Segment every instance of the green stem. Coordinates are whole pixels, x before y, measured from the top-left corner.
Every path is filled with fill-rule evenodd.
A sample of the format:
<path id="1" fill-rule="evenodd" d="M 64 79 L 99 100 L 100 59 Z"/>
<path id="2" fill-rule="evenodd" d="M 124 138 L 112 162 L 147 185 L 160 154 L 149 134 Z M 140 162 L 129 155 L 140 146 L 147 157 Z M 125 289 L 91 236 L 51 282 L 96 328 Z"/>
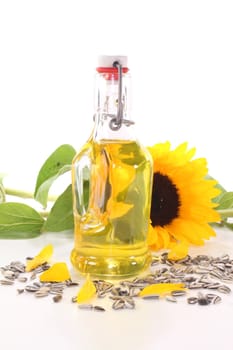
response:
<path id="1" fill-rule="evenodd" d="M 9 188 L 5 188 L 5 192 L 7 195 L 16 196 L 21 198 L 25 198 L 32 199 L 33 197 L 33 193 L 29 192 L 16 189 Z"/>
<path id="2" fill-rule="evenodd" d="M 225 209 L 217 210 L 218 212 L 221 216 L 223 218 L 233 217 L 233 208 L 229 208 L 231 209 Z"/>
<path id="3" fill-rule="evenodd" d="M 34 196 L 32 192 L 29 192 L 21 190 L 9 188 L 7 188 L 5 186 L 4 191 L 5 189 L 5 194 L 22 198 L 33 199 L 34 199 Z M 57 197 L 58 196 L 54 196 L 50 195 L 48 198 L 48 201 L 56 201 Z"/>

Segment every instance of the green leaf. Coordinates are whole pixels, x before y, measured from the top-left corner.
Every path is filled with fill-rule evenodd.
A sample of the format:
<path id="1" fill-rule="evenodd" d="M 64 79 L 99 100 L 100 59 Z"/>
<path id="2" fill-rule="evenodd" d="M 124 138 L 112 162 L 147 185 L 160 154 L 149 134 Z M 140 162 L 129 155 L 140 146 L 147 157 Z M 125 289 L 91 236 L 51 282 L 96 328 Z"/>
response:
<path id="1" fill-rule="evenodd" d="M 217 210 L 228 209 L 233 207 L 233 192 L 224 192 L 218 202 L 219 206 L 216 208 Z"/>
<path id="2" fill-rule="evenodd" d="M 32 238 L 37 236 L 41 233 L 41 229 L 43 225 L 44 221 L 38 212 L 29 206 L 21 203 L 9 202 L 11 203 L 0 203 L 0 238 L 8 239 L 19 238 Z"/>
<path id="3" fill-rule="evenodd" d="M 46 208 L 48 197 L 48 193 L 50 188 L 53 183 L 58 177 L 71 169 L 71 164 L 76 152 L 74 148 L 71 145 L 65 144 L 56 149 L 45 162 L 41 168 L 38 175 L 34 194 L 34 198 L 39 202 Z"/>
<path id="4" fill-rule="evenodd" d="M 226 223 L 228 222 L 224 223 L 224 227 L 225 226 L 231 230 L 233 230 L 233 223 Z"/>
<path id="5" fill-rule="evenodd" d="M 43 231 L 56 232 L 73 229 L 74 225 L 73 211 L 72 198 L 72 188 L 70 184 L 65 191 L 60 195 L 54 204 L 48 217 L 43 227 Z"/>

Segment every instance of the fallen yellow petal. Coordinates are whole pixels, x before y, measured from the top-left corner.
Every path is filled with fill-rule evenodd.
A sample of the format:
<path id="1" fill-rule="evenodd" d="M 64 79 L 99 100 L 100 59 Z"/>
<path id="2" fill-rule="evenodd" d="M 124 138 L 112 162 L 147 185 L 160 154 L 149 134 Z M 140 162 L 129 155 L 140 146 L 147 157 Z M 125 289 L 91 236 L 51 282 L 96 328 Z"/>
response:
<path id="1" fill-rule="evenodd" d="M 35 256 L 32 260 L 27 261 L 26 268 L 26 272 L 29 272 L 39 266 L 49 261 L 53 253 L 53 246 L 50 244 L 49 244 L 42 249 L 39 254 Z"/>
<path id="2" fill-rule="evenodd" d="M 78 303 L 84 303 L 92 298 L 96 293 L 96 289 L 94 284 L 91 280 L 89 275 L 88 273 L 86 280 L 78 293 L 76 298 Z"/>
<path id="3" fill-rule="evenodd" d="M 43 272 L 40 276 L 40 281 L 43 282 L 62 282 L 71 279 L 71 277 L 67 266 L 65 262 L 58 262 L 53 265 L 47 270 Z"/>
<path id="4" fill-rule="evenodd" d="M 158 295 L 163 295 L 171 292 L 177 290 L 185 290 L 185 285 L 182 283 L 176 283 L 178 284 L 172 283 L 159 283 L 157 284 L 153 284 L 146 287 L 139 293 L 139 296 L 146 296 L 155 294 Z"/>
<path id="5" fill-rule="evenodd" d="M 168 259 L 173 260 L 177 260 L 182 259 L 188 255 L 188 251 L 189 245 L 185 242 L 179 242 L 181 243 L 174 244 L 171 249 L 169 253 L 168 254 Z"/>

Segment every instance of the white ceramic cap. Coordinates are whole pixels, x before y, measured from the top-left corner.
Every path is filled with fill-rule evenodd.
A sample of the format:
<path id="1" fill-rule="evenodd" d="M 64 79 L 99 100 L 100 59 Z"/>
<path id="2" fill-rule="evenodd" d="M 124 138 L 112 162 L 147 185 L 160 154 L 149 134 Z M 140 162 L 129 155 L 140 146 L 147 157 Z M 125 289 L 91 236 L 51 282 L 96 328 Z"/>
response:
<path id="1" fill-rule="evenodd" d="M 102 55 L 98 57 L 98 67 L 112 67 L 114 62 L 117 61 L 121 63 L 122 67 L 127 67 L 127 63 L 128 59 L 127 56 L 113 55 Z"/>

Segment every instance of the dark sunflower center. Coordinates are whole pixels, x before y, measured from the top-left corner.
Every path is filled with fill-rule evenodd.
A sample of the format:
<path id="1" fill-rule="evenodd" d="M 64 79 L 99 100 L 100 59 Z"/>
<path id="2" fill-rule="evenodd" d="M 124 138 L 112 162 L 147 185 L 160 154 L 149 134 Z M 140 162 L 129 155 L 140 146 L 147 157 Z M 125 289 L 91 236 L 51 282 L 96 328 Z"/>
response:
<path id="1" fill-rule="evenodd" d="M 177 188 L 169 178 L 168 176 L 160 174 L 158 171 L 154 175 L 153 179 L 152 198 L 151 213 L 150 215 L 153 226 L 163 226 L 169 224 L 174 218 L 178 217 L 180 204 L 179 196 Z"/>

